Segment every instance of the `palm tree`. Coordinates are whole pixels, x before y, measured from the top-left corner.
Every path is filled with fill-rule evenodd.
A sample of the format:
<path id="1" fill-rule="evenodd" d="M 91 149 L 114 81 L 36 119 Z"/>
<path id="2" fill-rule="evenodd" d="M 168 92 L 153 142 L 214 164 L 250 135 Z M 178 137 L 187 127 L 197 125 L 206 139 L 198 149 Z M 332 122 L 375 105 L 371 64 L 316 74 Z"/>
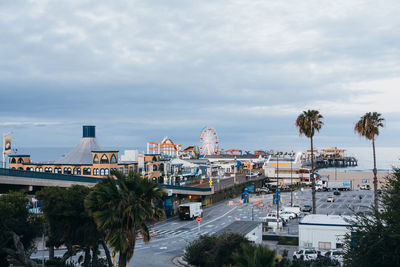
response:
<path id="1" fill-rule="evenodd" d="M 372 141 L 373 155 L 374 166 L 373 170 L 374 178 L 373 182 L 374 186 L 374 204 L 375 208 L 378 208 L 377 182 L 376 156 L 375 151 L 375 139 L 379 134 L 379 128 L 384 126 L 384 122 L 385 120 L 380 113 L 374 112 L 368 112 L 360 118 L 360 120 L 356 123 L 354 128 L 354 132 Z"/>
<path id="2" fill-rule="evenodd" d="M 136 239 L 138 233 L 142 234 L 145 242 L 150 241 L 150 236 L 146 221 L 154 219 L 158 220 L 164 218 L 164 211 L 160 208 L 156 207 L 156 203 L 163 195 L 162 189 L 156 188 L 157 185 L 143 178 L 138 173 L 131 173 L 124 175 L 119 172 L 112 172 L 115 178 L 109 177 L 102 180 L 94 187 L 92 192 L 88 196 L 85 201 L 85 207 L 94 218 L 98 228 L 105 233 L 105 240 L 114 250 L 119 252 L 119 267 L 125 267 L 127 263 L 133 255 Z"/>
<path id="3" fill-rule="evenodd" d="M 313 137 L 315 133 L 315 131 L 319 132 L 319 131 L 324 124 L 322 121 L 323 117 L 317 110 L 309 110 L 307 111 L 303 111 L 297 118 L 295 124 L 299 131 L 300 136 L 304 134 L 306 137 L 310 138 L 311 148 L 311 170 L 312 176 L 311 174 L 312 188 L 312 196 L 313 214 L 316 214 L 316 199 L 315 195 L 316 193 L 315 188 L 314 165 Z"/>

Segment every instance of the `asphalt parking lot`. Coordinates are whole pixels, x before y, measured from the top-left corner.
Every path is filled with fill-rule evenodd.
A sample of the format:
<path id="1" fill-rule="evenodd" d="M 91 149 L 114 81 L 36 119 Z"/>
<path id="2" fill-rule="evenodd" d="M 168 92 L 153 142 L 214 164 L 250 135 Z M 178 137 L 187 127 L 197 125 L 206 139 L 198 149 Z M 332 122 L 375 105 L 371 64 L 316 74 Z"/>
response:
<path id="1" fill-rule="evenodd" d="M 373 190 L 354 190 L 352 191 L 340 191 L 341 195 L 334 195 L 332 191 L 328 192 L 316 192 L 316 196 L 317 214 L 344 215 L 352 215 L 354 212 L 365 211 L 373 204 Z M 295 192 L 295 203 L 299 203 L 300 207 L 307 204 L 312 206 L 311 190 L 304 190 Z M 335 202 L 328 202 L 327 200 L 329 196 L 333 196 Z"/>

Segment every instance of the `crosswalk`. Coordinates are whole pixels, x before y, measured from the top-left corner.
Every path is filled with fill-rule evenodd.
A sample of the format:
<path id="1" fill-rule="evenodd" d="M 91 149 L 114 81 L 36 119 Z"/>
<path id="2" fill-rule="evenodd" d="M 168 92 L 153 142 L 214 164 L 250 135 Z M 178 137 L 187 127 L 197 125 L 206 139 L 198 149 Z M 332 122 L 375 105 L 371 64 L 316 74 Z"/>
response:
<path id="1" fill-rule="evenodd" d="M 153 236 L 178 236 L 186 234 L 197 237 L 198 236 L 206 234 L 210 234 L 210 235 L 215 233 L 215 230 L 213 229 L 201 229 L 199 232 L 196 227 L 196 229 L 192 229 L 184 230 L 180 229 L 172 230 L 154 229 L 150 230 L 150 235 Z"/>

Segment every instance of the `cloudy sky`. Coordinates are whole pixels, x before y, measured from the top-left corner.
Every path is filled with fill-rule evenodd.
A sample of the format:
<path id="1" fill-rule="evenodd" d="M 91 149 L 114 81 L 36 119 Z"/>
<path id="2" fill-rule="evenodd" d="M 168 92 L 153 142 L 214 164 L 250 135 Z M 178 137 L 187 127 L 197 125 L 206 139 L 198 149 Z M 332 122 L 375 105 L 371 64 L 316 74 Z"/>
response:
<path id="1" fill-rule="evenodd" d="M 222 148 L 265 149 L 290 149 L 308 146 L 308 139 L 299 137 L 294 122 L 298 114 L 307 109 L 318 109 L 324 117 L 325 126 L 316 137 L 316 146 L 370 146 L 368 142 L 353 134 L 354 123 L 367 111 L 379 111 L 386 119 L 386 125 L 377 141 L 379 146 L 399 146 L 400 122 L 399 114 L 400 78 L 400 1 L 360 1 L 354 0 L 332 1 L 297 1 L 216 0 L 194 1 L 163 0 L 147 1 L 0 1 L 0 132 L 12 131 L 14 147 L 73 147 L 78 141 L 83 123 L 97 125 L 97 136 L 103 146 L 128 147 L 145 147 L 146 141 L 160 141 L 165 135 L 184 145 L 198 144 L 200 130 L 208 124 L 217 130 Z"/>

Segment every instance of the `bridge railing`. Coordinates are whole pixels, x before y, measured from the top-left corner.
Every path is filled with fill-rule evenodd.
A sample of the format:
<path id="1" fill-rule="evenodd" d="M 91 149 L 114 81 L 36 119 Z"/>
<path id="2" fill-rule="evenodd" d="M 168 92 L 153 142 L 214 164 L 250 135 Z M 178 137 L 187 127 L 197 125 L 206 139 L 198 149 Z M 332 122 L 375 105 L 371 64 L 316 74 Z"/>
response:
<path id="1" fill-rule="evenodd" d="M 17 170 L 0 168 L 0 176 L 10 176 L 18 178 L 27 178 L 46 179 L 50 180 L 71 181 L 75 182 L 92 183 L 97 183 L 101 178 L 90 177 L 84 176 L 69 175 L 63 174 L 58 174 L 41 172 L 37 172 L 21 170 Z"/>

